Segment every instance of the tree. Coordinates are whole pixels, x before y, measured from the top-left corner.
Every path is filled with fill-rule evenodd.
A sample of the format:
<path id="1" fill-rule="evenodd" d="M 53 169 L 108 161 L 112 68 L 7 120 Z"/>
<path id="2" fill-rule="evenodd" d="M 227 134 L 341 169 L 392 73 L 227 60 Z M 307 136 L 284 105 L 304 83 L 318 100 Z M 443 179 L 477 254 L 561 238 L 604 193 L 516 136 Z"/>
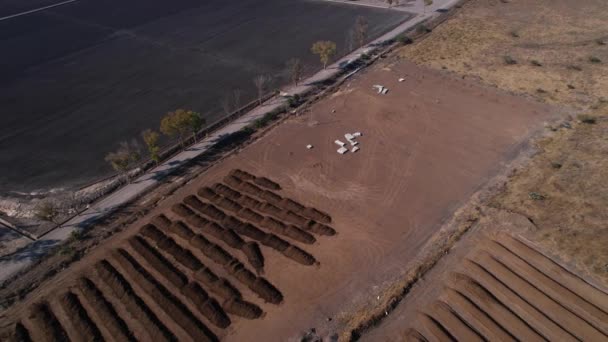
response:
<path id="1" fill-rule="evenodd" d="M 386 0 L 387 4 L 388 4 L 389 8 L 392 7 L 394 0 Z"/>
<path id="2" fill-rule="evenodd" d="M 151 159 L 157 164 L 159 163 L 160 159 L 160 154 L 159 156 L 160 148 L 158 145 L 159 135 L 155 130 L 147 129 L 142 132 L 142 137 L 147 147 Z"/>
<path id="3" fill-rule="evenodd" d="M 302 64 L 300 60 L 301 59 L 294 58 L 290 60 L 289 60 L 287 64 L 288 71 L 290 75 L 290 77 L 295 86 L 297 86 L 300 79 L 302 75 Z"/>
<path id="4" fill-rule="evenodd" d="M 202 128 L 206 123 L 206 121 L 199 112 L 189 111 L 190 118 L 189 121 L 189 127 L 192 134 L 195 142 L 197 141 L 197 134 Z"/>
<path id="5" fill-rule="evenodd" d="M 257 90 L 259 103 L 261 106 L 262 102 L 263 96 L 267 86 L 271 79 L 269 76 L 263 75 L 259 75 L 255 77 L 253 81 Z"/>
<path id="6" fill-rule="evenodd" d="M 35 217 L 41 220 L 46 221 L 53 223 L 56 223 L 55 220 L 59 214 L 58 206 L 54 202 L 50 200 L 43 200 L 36 205 L 34 209 L 34 213 Z"/>
<path id="7" fill-rule="evenodd" d="M 336 52 L 336 44 L 331 41 L 316 41 L 312 46 L 311 50 L 313 54 L 319 55 L 319 57 L 324 69 L 326 68 L 327 64 L 331 58 Z"/>
<path id="8" fill-rule="evenodd" d="M 183 146 L 184 142 L 184 137 L 189 133 L 193 133 L 196 142 L 196 134 L 202 127 L 205 123 L 205 121 L 199 113 L 189 110 L 180 109 L 168 113 L 162 118 L 160 126 L 160 131 L 171 138 L 178 137 L 181 145 Z"/>
<path id="9" fill-rule="evenodd" d="M 358 45 L 358 47 L 362 47 L 366 42 L 368 33 L 369 24 L 367 19 L 366 18 L 362 16 L 358 16 L 356 19 L 354 27 L 354 36 L 355 40 Z"/>
<path id="10" fill-rule="evenodd" d="M 228 92 L 222 97 L 221 104 L 223 110 L 225 115 L 227 116 L 232 113 L 233 103 L 232 97 L 232 93 Z"/>
<path id="11" fill-rule="evenodd" d="M 432 5 L 433 4 L 433 0 L 424 0 L 424 13 L 426 13 L 426 11 L 427 7 Z"/>
<path id="12" fill-rule="evenodd" d="M 234 108 L 235 110 L 239 110 L 241 106 L 241 90 L 238 88 L 237 88 L 233 90 L 233 98 Z"/>
<path id="13" fill-rule="evenodd" d="M 135 139 L 130 142 L 121 142 L 119 147 L 116 151 L 108 153 L 105 158 L 106 161 L 109 162 L 114 170 L 122 174 L 124 174 L 137 164 L 141 160 L 140 146 Z"/>

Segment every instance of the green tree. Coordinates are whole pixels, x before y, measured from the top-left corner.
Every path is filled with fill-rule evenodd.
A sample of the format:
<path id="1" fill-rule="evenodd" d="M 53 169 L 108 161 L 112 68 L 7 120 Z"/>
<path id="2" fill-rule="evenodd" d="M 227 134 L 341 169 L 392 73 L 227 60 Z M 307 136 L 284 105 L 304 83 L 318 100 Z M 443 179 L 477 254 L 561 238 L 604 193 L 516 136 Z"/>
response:
<path id="1" fill-rule="evenodd" d="M 189 123 L 189 127 L 192 134 L 195 142 L 197 141 L 197 133 L 203 128 L 206 123 L 206 121 L 199 112 L 189 111 L 190 115 Z"/>
<path id="2" fill-rule="evenodd" d="M 313 44 L 311 49 L 312 53 L 318 55 L 322 64 L 324 69 L 326 68 L 327 64 L 331 58 L 331 57 L 335 55 L 336 51 L 336 44 L 331 41 L 318 41 Z"/>
<path id="3" fill-rule="evenodd" d="M 136 140 L 132 140 L 131 142 L 121 142 L 119 147 L 116 151 L 108 153 L 105 158 L 106 161 L 109 162 L 114 170 L 122 174 L 124 174 L 132 168 L 139 162 L 141 158 L 140 147 Z"/>
<path id="4" fill-rule="evenodd" d="M 202 128 L 205 123 L 205 121 L 199 113 L 189 110 L 179 109 L 168 113 L 162 118 L 160 126 L 160 131 L 164 134 L 172 138 L 178 138 L 182 147 L 184 144 L 184 138 L 188 133 L 192 133 L 196 141 L 196 133 Z"/>
<path id="5" fill-rule="evenodd" d="M 160 148 L 158 142 L 160 137 L 159 133 L 151 129 L 147 129 L 142 132 L 142 138 L 146 145 L 151 159 L 157 164 L 160 162 L 160 154 L 159 156 Z"/>
<path id="6" fill-rule="evenodd" d="M 290 60 L 289 60 L 287 64 L 287 68 L 291 79 L 293 83 L 297 86 L 300 79 L 302 75 L 302 64 L 299 58 L 294 58 Z"/>

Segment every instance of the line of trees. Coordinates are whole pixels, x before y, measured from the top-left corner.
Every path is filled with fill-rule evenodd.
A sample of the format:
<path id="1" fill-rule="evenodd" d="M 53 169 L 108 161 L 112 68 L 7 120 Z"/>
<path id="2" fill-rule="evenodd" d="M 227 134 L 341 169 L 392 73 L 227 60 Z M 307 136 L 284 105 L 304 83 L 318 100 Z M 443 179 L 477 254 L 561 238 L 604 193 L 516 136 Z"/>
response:
<path id="1" fill-rule="evenodd" d="M 159 130 L 161 133 L 170 138 L 177 138 L 181 146 L 184 147 L 186 138 L 191 136 L 196 142 L 197 134 L 202 128 L 206 124 L 206 120 L 202 117 L 200 113 L 190 110 L 179 109 L 168 113 L 161 119 Z M 105 156 L 105 160 L 111 165 L 114 170 L 128 179 L 127 172 L 135 167 L 142 159 L 142 147 L 138 140 L 134 139 L 130 141 L 121 142 L 116 150 L 109 153 Z M 158 164 L 160 161 L 160 133 L 151 129 L 146 129 L 141 133 L 141 137 L 146 146 L 148 154 L 153 161 Z"/>
<path id="2" fill-rule="evenodd" d="M 183 148 L 186 140 L 190 136 L 197 142 L 197 134 L 207 123 L 200 113 L 191 110 L 179 109 L 167 113 L 161 120 L 159 131 L 148 129 L 141 132 L 141 136 L 150 159 L 158 164 L 160 160 L 160 144 L 161 134 L 173 139 L 177 139 Z M 121 142 L 116 150 L 109 153 L 105 156 L 105 160 L 111 165 L 114 170 L 124 175 L 142 161 L 143 149 L 137 138 L 130 141 Z M 337 51 L 336 43 L 328 40 L 314 42 L 310 51 L 318 57 L 325 70 L 330 60 L 334 57 Z M 360 47 L 364 45 L 368 37 L 369 23 L 365 17 L 360 16 L 355 19 L 354 25 L 349 32 L 350 38 Z M 221 100 L 221 106 L 226 116 L 241 107 L 241 89 L 235 89 L 225 95 Z M 297 86 L 303 75 L 303 65 L 300 59 L 294 57 L 285 64 L 291 82 Z M 272 77 L 261 74 L 252 79 L 256 89 L 258 104 L 262 103 L 264 95 L 272 82 Z"/>

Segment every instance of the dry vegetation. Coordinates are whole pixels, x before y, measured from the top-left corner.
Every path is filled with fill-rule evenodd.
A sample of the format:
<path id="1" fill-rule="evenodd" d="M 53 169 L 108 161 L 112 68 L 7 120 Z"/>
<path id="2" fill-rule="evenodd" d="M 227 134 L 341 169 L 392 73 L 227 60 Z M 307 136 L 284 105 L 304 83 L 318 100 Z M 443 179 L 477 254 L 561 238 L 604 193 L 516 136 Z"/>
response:
<path id="1" fill-rule="evenodd" d="M 437 28 L 424 40 L 402 49 L 400 55 L 419 64 L 449 71 L 465 77 L 474 77 L 506 91 L 532 96 L 538 100 L 572 109 L 572 121 L 557 127 L 548 127 L 553 133 L 536 144 L 540 152 L 523 168 L 512 175 L 502 191 L 490 204 L 494 207 L 524 215 L 533 221 L 538 230 L 529 232 L 529 238 L 541 244 L 551 253 L 608 283 L 608 227 L 608 194 L 608 142 L 606 138 L 608 129 L 608 23 L 605 19 L 605 2 L 597 0 L 578 2 L 563 0 L 504 1 L 494 0 L 471 0 L 450 20 Z"/>
<path id="2" fill-rule="evenodd" d="M 565 0 L 536 0 L 528 1 L 472 0 L 467 2 L 452 19 L 436 28 L 427 39 L 403 49 L 400 54 L 411 61 L 438 69 L 443 68 L 461 75 L 472 76 L 505 90 L 529 95 L 546 102 L 582 108 L 595 104 L 598 98 L 607 97 L 608 81 L 608 44 L 608 25 L 605 19 L 605 0 L 587 0 L 580 2 Z"/>

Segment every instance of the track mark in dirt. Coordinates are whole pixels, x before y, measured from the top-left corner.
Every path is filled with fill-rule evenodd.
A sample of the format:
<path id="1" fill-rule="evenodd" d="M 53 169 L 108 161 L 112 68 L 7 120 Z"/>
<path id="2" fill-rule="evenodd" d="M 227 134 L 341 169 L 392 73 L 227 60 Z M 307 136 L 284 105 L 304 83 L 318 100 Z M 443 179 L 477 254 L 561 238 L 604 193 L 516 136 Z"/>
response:
<path id="1" fill-rule="evenodd" d="M 592 341 L 608 340 L 608 321 L 603 306 L 608 295 L 564 268 L 529 245 L 514 237 L 504 234 L 494 240 L 486 239 L 462 261 L 458 270 L 447 280 L 445 289 L 429 310 L 419 315 L 417 324 L 406 330 L 407 338 L 414 340 L 448 339 L 467 340 L 492 340 L 511 341 L 515 340 L 538 341 L 552 340 L 567 341 L 587 340 Z"/>

